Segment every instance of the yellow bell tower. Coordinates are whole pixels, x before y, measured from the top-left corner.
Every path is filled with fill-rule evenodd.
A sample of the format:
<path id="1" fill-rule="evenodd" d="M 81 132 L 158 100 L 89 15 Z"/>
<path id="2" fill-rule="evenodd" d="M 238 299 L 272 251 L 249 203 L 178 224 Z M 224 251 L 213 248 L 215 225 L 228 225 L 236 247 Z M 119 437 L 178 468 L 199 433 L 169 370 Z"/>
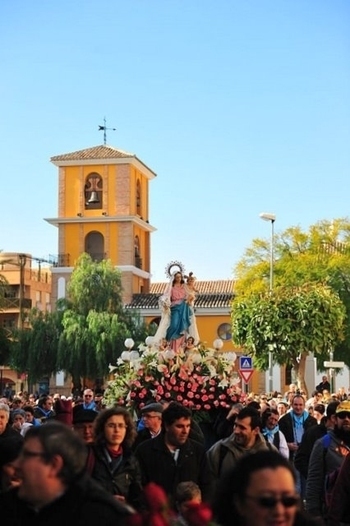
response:
<path id="1" fill-rule="evenodd" d="M 103 145 L 52 157 L 51 162 L 58 167 L 58 217 L 45 219 L 51 224 L 58 227 L 58 256 L 52 271 L 52 300 L 54 305 L 58 298 L 65 297 L 66 284 L 78 258 L 85 251 L 96 261 L 108 259 L 122 272 L 122 280 L 124 295 L 123 299 L 126 304 L 131 301 L 133 293 L 148 293 L 150 285 L 150 234 L 156 229 L 149 224 L 149 182 L 157 175 L 134 155 L 106 145 Z"/>

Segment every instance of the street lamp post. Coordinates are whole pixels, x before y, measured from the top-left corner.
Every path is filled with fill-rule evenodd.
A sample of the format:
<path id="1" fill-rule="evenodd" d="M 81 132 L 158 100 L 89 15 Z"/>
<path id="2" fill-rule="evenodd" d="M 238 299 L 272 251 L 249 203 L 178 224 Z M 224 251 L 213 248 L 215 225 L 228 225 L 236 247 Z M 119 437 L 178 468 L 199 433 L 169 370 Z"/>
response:
<path id="1" fill-rule="evenodd" d="M 272 294 L 274 282 L 274 273 L 273 275 L 274 269 L 274 224 L 276 219 L 276 215 L 271 213 L 260 213 L 260 218 L 266 221 L 271 221 L 271 230 L 270 253 L 270 269 L 269 290 L 270 294 Z M 272 351 L 269 351 L 269 379 L 268 384 L 269 388 L 269 392 L 272 393 L 273 389 L 273 356 Z"/>

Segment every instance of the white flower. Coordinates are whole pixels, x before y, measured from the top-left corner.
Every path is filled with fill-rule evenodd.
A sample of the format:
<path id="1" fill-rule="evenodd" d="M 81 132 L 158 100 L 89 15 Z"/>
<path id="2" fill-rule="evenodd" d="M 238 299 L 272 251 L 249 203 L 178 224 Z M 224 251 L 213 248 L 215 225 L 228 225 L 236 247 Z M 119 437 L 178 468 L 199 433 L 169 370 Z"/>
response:
<path id="1" fill-rule="evenodd" d="M 216 376 L 217 372 L 215 367 L 212 365 L 208 365 L 208 369 L 210 373 L 211 378 L 212 377 Z"/>
<path id="2" fill-rule="evenodd" d="M 201 361 L 202 359 L 200 354 L 198 353 L 191 353 L 190 358 L 191 359 L 193 363 L 197 364 L 201 363 Z"/>
<path id="3" fill-rule="evenodd" d="M 169 349 L 164 352 L 164 358 L 168 360 L 172 360 L 175 356 L 175 352 L 173 350 Z"/>
<path id="4" fill-rule="evenodd" d="M 224 358 L 229 362 L 235 362 L 235 361 L 237 357 L 235 352 L 226 352 L 228 353 L 224 353 Z"/>
<path id="5" fill-rule="evenodd" d="M 227 379 L 225 378 L 223 378 L 218 385 L 219 387 L 224 388 L 228 387 L 229 383 Z"/>

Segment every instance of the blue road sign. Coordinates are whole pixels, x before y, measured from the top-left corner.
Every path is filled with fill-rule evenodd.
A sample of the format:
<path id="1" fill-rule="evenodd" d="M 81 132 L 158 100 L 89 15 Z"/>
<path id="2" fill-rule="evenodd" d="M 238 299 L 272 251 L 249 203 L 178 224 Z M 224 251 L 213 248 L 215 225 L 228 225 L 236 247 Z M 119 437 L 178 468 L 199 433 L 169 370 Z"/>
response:
<path id="1" fill-rule="evenodd" d="M 239 368 L 241 371 L 244 370 L 251 370 L 253 369 L 252 362 L 252 357 L 246 356 L 240 356 L 239 359 Z"/>

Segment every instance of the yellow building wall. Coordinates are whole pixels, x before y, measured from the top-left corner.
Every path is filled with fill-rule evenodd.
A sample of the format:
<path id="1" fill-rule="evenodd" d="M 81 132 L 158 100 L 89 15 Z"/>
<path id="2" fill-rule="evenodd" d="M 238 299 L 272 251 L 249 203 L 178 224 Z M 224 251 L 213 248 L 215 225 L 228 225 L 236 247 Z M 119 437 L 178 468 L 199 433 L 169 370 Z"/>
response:
<path id="1" fill-rule="evenodd" d="M 59 217 L 75 220 L 74 222 L 60 224 L 59 228 L 60 248 L 60 254 L 70 254 L 70 265 L 74 266 L 80 254 L 85 251 L 85 238 L 87 234 L 93 231 L 101 233 L 105 241 L 104 251 L 114 265 L 134 265 L 134 238 L 138 235 L 140 250 L 139 256 L 142 261 L 142 270 L 150 272 L 150 233 L 132 221 L 128 223 L 115 221 L 108 221 L 108 216 L 138 216 L 148 222 L 148 179 L 141 171 L 126 164 L 120 165 L 108 165 L 70 166 L 61 169 Z M 85 207 L 85 199 L 84 190 L 86 179 L 90 173 L 98 173 L 103 178 L 102 207 L 98 209 L 89 209 Z M 137 207 L 137 185 L 139 181 L 141 197 L 139 211 Z M 102 217 L 104 211 L 107 215 L 106 221 L 96 223 L 93 219 Z M 80 213 L 82 220 L 76 219 Z"/>

